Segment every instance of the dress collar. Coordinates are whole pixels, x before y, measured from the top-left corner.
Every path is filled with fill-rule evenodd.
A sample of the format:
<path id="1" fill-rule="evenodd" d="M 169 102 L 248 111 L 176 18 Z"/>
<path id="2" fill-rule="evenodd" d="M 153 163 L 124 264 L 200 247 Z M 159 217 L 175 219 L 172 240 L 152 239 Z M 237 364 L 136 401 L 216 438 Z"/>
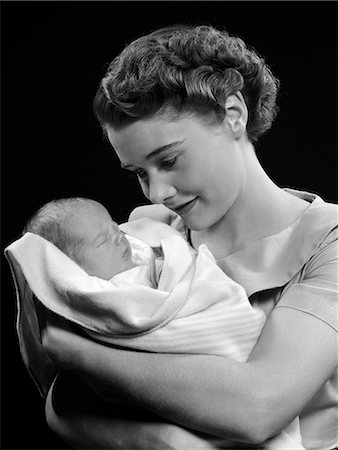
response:
<path id="1" fill-rule="evenodd" d="M 277 234 L 264 238 L 242 250 L 217 261 L 218 265 L 232 278 L 245 288 L 248 296 L 260 291 L 283 286 L 289 282 L 301 269 L 306 262 L 313 256 L 317 249 L 329 233 L 337 224 L 337 206 L 323 201 L 319 196 L 306 192 L 287 189 L 288 192 L 309 202 L 309 206 L 303 212 L 292 224 Z"/>
<path id="2" fill-rule="evenodd" d="M 283 230 L 271 236 L 262 239 L 242 250 L 217 260 L 217 264 L 229 276 L 245 288 L 248 296 L 261 291 L 283 286 L 290 281 L 313 255 L 318 247 L 328 234 L 337 224 L 337 205 L 324 202 L 322 198 L 312 193 L 290 189 L 284 189 L 289 193 L 309 202 L 309 205 L 293 223 Z M 186 229 L 181 218 L 177 217 L 172 224 L 180 231 L 185 233 L 190 243 L 190 230 Z"/>

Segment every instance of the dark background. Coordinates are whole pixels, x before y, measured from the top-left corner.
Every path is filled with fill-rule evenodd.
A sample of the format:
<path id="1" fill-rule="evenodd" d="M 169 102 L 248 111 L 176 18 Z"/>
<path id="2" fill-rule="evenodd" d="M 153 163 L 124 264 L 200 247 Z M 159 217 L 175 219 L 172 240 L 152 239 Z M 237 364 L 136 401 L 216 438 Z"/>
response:
<path id="1" fill-rule="evenodd" d="M 1 78 L 2 114 L 2 215 L 2 249 L 17 238 L 26 221 L 39 206 L 53 198 L 65 196 L 87 196 L 103 202 L 118 222 L 124 221 L 133 207 L 144 201 L 136 183 L 121 172 L 116 157 L 102 137 L 101 131 L 92 114 L 92 98 L 110 60 L 131 40 L 160 26 L 176 23 L 209 24 L 226 27 L 230 32 L 238 35 L 264 55 L 282 84 L 279 100 L 280 113 L 272 129 L 257 147 L 263 165 L 278 185 L 298 188 L 318 193 L 326 200 L 337 202 L 336 112 L 337 2 L 243 2 L 197 2 L 142 2 L 45 2 L 1 2 L 1 45 L 2 65 Z M 6 261 L 2 258 L 1 338 L 2 348 L 1 379 L 2 449 L 68 448 L 45 426 L 43 403 L 20 358 L 14 325 L 15 315 L 14 289 Z"/>

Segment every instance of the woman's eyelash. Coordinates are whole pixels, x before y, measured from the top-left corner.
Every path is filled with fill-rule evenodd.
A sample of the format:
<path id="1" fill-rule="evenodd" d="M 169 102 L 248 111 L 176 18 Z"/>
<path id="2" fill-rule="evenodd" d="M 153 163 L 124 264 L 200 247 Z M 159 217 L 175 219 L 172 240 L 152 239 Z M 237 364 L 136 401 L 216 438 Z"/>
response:
<path id="1" fill-rule="evenodd" d="M 161 166 L 166 168 L 170 168 L 171 167 L 175 164 L 177 160 L 177 156 L 173 157 L 169 159 L 165 159 L 160 162 Z"/>

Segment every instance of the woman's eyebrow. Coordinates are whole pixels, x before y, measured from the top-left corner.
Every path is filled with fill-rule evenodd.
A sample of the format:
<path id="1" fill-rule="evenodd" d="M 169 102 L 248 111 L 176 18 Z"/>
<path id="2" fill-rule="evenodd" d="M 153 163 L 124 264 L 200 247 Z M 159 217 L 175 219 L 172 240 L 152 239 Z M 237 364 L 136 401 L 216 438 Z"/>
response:
<path id="1" fill-rule="evenodd" d="M 147 155 L 145 159 L 148 160 L 162 152 L 166 150 L 170 149 L 175 146 L 182 144 L 185 140 L 186 139 L 181 139 L 183 140 L 174 141 L 168 144 L 161 146 L 157 148 Z"/>
<path id="2" fill-rule="evenodd" d="M 157 155 L 161 153 L 178 145 L 181 145 L 185 140 L 186 139 L 181 139 L 183 140 L 174 141 L 168 144 L 166 144 L 157 148 L 148 154 L 145 158 L 147 160 L 148 160 Z M 127 169 L 133 167 L 132 165 L 125 164 L 121 163 L 121 167 L 124 169 Z"/>

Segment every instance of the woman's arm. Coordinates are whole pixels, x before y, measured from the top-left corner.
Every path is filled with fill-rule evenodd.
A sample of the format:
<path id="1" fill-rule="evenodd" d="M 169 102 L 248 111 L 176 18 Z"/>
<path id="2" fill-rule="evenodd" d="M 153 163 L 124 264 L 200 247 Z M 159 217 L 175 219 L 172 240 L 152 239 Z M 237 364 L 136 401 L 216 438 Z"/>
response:
<path id="1" fill-rule="evenodd" d="M 130 405 L 124 406 L 119 402 L 109 403 L 99 398 L 80 378 L 71 372 L 61 371 L 53 387 L 49 392 L 46 401 L 46 417 L 49 427 L 63 440 L 73 448 L 90 449 L 106 449 L 110 448 L 119 449 L 149 450 L 193 448 L 197 450 L 206 450 L 215 448 L 212 444 L 212 439 L 205 440 L 205 435 L 193 432 L 166 421 L 150 412 L 139 409 L 135 409 Z"/>
<path id="2" fill-rule="evenodd" d="M 152 412 L 183 426 L 214 435 L 252 443 L 260 443 L 275 435 L 300 413 L 313 396 L 331 375 L 337 364 L 336 350 L 337 346 L 336 333 L 330 326 L 309 314 L 289 308 L 276 308 L 271 315 L 248 362 L 243 364 L 220 356 L 147 354 L 112 349 L 90 341 L 57 321 L 52 321 L 45 331 L 43 339 L 44 346 L 57 363 L 84 375 L 86 382 L 107 399 L 116 392 Z"/>

